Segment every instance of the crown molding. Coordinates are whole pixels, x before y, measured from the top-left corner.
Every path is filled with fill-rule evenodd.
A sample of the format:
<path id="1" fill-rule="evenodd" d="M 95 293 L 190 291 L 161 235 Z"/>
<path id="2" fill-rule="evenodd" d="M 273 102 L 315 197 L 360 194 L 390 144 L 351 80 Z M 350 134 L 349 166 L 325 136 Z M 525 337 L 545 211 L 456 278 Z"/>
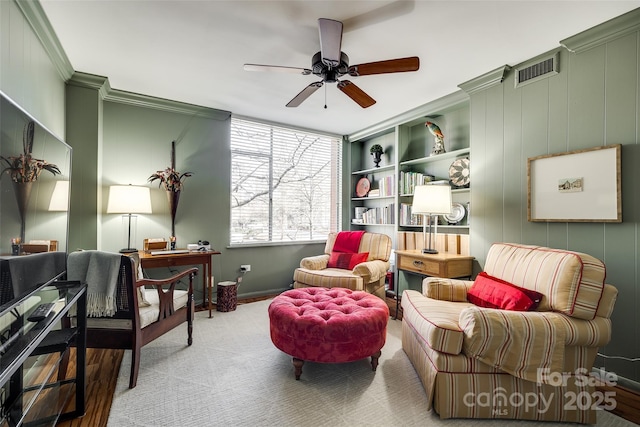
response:
<path id="1" fill-rule="evenodd" d="M 105 101 L 114 102 L 146 108 L 150 108 L 175 113 L 195 115 L 221 121 L 228 120 L 231 116 L 231 112 L 181 102 L 150 96 L 119 90 L 111 89 L 104 98 Z"/>
<path id="2" fill-rule="evenodd" d="M 67 84 L 75 86 L 89 88 L 98 91 L 102 100 L 117 103 L 146 108 L 150 108 L 175 113 L 194 115 L 221 121 L 229 119 L 231 115 L 231 112 L 160 98 L 124 91 L 111 88 L 108 78 L 86 73 L 77 72 L 68 80 Z"/>
<path id="3" fill-rule="evenodd" d="M 640 8 L 638 8 L 593 27 L 575 35 L 560 41 L 560 44 L 572 53 L 580 53 L 587 50 L 628 34 L 640 30 Z"/>
<path id="4" fill-rule="evenodd" d="M 13 0 L 22 13 L 29 24 L 56 68 L 63 80 L 66 81 L 73 75 L 74 71 L 71 63 L 68 58 L 39 1 L 29 0 Z"/>
<path id="5" fill-rule="evenodd" d="M 511 66 L 507 65 L 504 65 L 466 82 L 460 84 L 457 86 L 467 93 L 471 94 L 477 91 L 483 90 L 503 82 L 506 77 L 507 73 L 511 70 Z"/>
<path id="6" fill-rule="evenodd" d="M 95 90 L 99 92 L 101 99 L 104 99 L 111 90 L 111 88 L 107 77 L 101 76 L 85 73 L 75 72 L 70 78 L 67 82 L 67 85 L 87 88 Z"/>

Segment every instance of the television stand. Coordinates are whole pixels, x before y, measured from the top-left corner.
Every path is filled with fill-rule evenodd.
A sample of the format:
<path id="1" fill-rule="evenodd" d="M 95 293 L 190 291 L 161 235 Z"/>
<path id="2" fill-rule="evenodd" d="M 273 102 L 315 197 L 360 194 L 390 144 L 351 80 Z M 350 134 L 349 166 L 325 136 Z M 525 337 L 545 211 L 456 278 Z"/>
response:
<path id="1" fill-rule="evenodd" d="M 0 425 L 54 425 L 60 420 L 76 418 L 85 414 L 86 326 L 86 286 L 77 282 L 53 281 L 36 288 L 31 292 L 0 307 L 0 332 L 3 338 L 10 337 L 11 342 L 3 348 L 0 360 Z M 43 320 L 31 322 L 26 320 L 40 303 L 55 302 L 55 306 L 51 313 Z M 71 346 L 75 346 L 75 378 L 59 378 L 59 367 L 68 361 Z M 67 316 L 74 306 L 78 324 L 72 327 Z"/>

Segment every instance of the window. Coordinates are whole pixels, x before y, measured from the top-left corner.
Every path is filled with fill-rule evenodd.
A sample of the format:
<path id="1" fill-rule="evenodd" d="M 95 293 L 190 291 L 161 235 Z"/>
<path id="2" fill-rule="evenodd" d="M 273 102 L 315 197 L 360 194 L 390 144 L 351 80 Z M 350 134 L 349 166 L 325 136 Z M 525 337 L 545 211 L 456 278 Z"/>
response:
<path id="1" fill-rule="evenodd" d="M 296 242 L 326 239 L 329 232 L 337 230 L 339 226 L 341 206 L 340 202 L 341 138 L 235 118 L 231 119 L 231 216 L 230 239 L 231 245 L 279 242 Z"/>

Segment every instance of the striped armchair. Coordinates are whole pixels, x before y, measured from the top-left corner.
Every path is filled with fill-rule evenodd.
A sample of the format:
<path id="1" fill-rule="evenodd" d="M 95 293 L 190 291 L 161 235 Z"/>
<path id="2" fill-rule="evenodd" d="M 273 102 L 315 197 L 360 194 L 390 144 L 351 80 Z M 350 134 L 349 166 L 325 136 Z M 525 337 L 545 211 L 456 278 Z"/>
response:
<path id="1" fill-rule="evenodd" d="M 616 288 L 605 283 L 605 266 L 601 261 L 587 254 L 533 246 L 500 243 L 492 245 L 487 255 L 485 270 L 486 274 L 522 288 L 539 292 L 542 296 L 535 311 L 514 311 L 481 307 L 468 302 L 468 294 L 474 281 L 436 278 L 424 278 L 422 293 L 408 289 L 402 296 L 403 320 L 402 345 L 423 383 L 429 403 L 442 418 L 497 418 L 592 423 L 596 422 L 596 396 L 593 381 L 588 380 L 599 346 L 607 345 L 611 336 L 611 315 L 617 295 Z M 585 402 L 584 396 L 593 397 L 590 402 Z"/>
<path id="2" fill-rule="evenodd" d="M 328 237 L 325 247 L 324 254 L 312 257 L 303 258 L 300 263 L 300 267 L 295 270 L 293 288 L 312 287 L 324 287 L 328 288 L 337 287 L 347 288 L 353 290 L 363 290 L 385 299 L 384 283 L 387 272 L 390 266 L 389 260 L 392 244 L 391 238 L 384 234 L 365 232 L 361 239 L 358 253 L 369 253 L 367 261 L 357 265 L 351 270 L 336 268 L 327 268 L 328 262 L 337 237 L 337 233 L 331 233 Z"/>

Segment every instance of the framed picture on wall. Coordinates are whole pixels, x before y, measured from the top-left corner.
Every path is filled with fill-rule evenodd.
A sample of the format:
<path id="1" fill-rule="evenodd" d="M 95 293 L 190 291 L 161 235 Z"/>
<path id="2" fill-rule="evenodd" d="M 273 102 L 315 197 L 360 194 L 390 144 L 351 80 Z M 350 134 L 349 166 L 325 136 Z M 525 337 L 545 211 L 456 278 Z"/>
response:
<path id="1" fill-rule="evenodd" d="M 528 200 L 528 220 L 535 222 L 622 222 L 621 179 L 621 145 L 617 144 L 529 158 L 527 162 Z"/>

